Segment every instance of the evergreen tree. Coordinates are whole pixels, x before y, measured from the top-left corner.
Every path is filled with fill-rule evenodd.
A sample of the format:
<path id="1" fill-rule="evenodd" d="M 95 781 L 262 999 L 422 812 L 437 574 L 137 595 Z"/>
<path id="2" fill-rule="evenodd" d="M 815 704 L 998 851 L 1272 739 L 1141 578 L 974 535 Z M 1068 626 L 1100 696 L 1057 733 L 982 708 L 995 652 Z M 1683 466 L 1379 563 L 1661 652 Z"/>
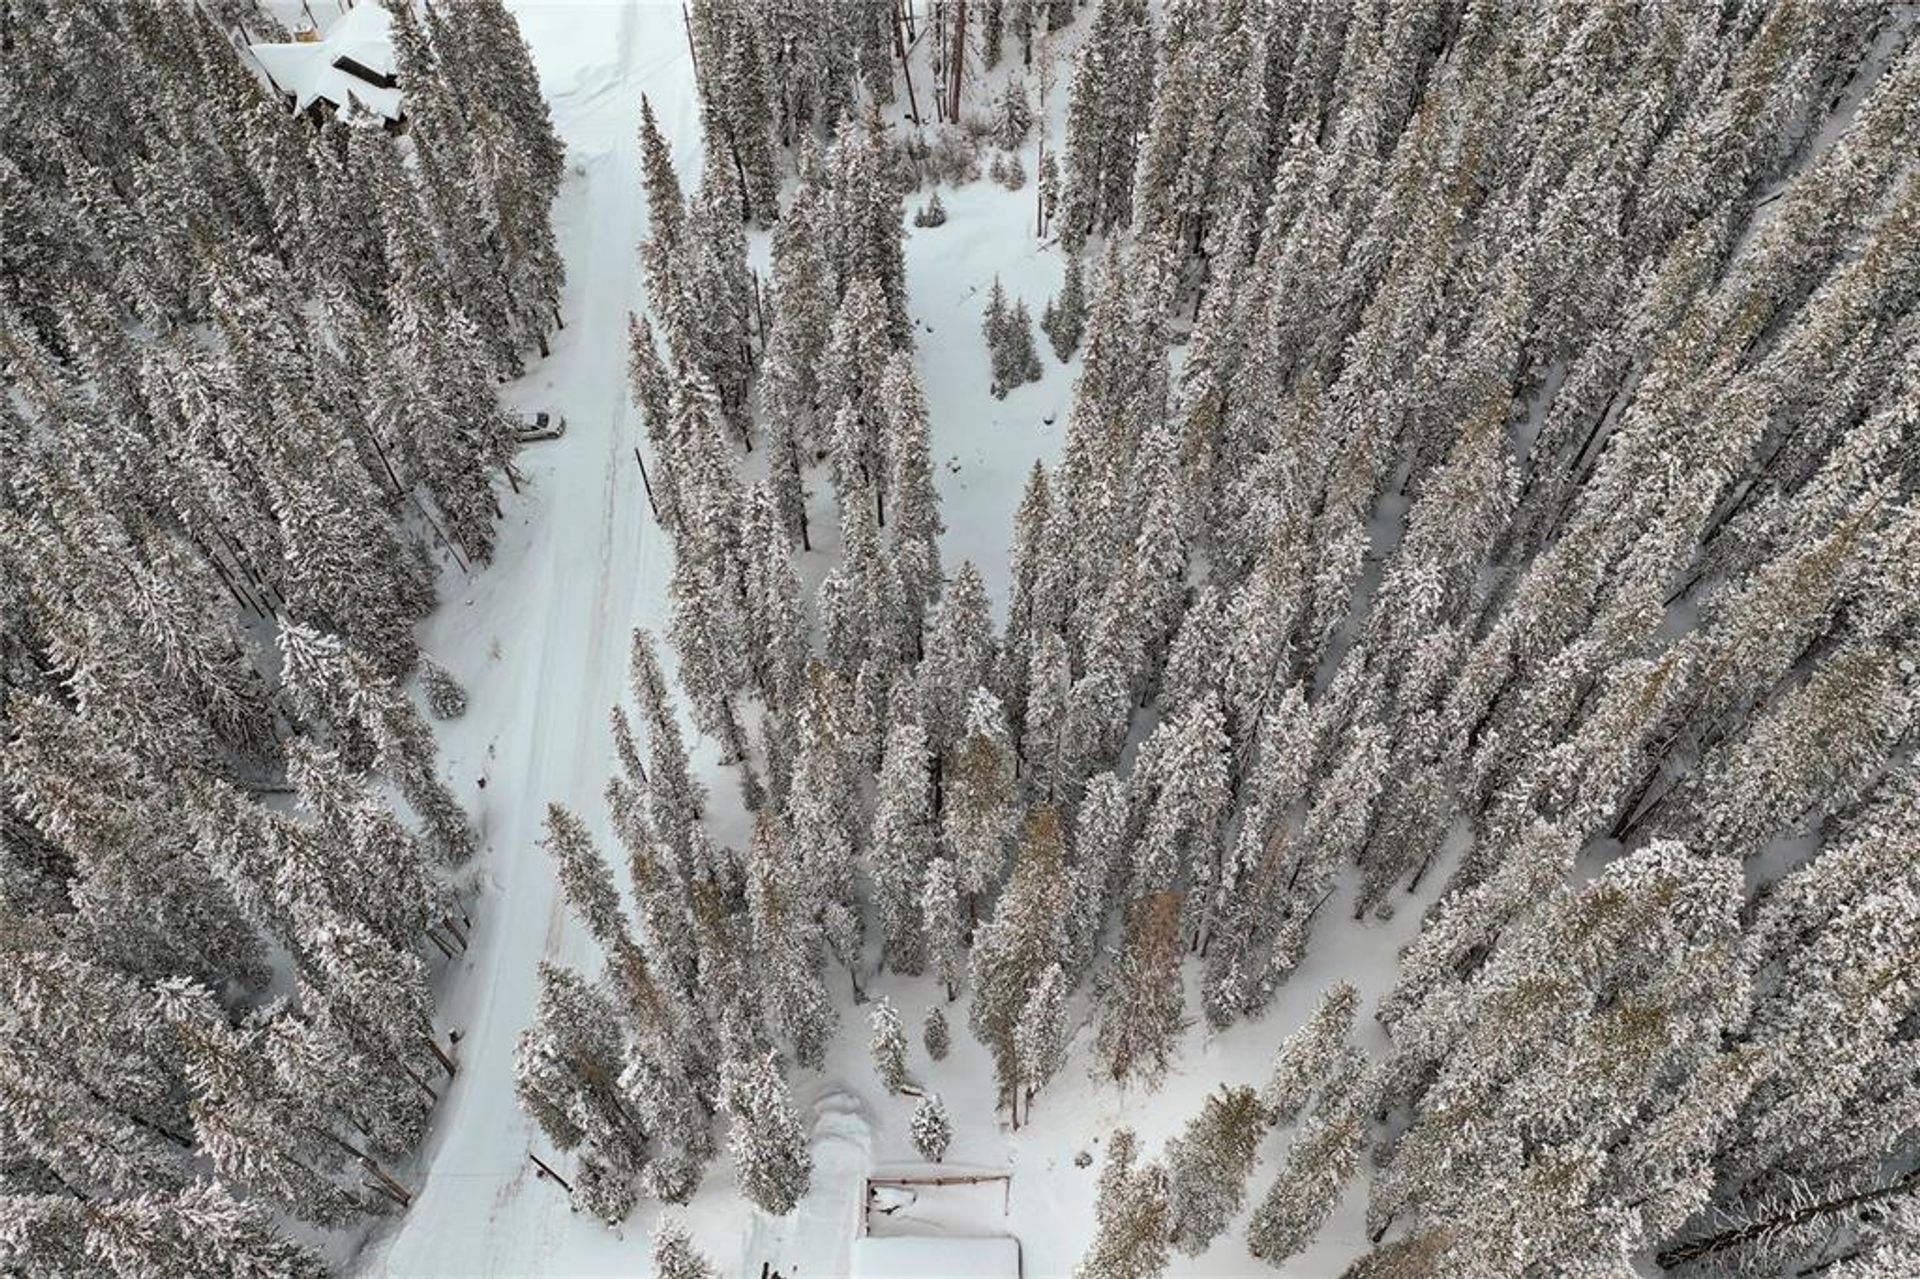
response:
<path id="1" fill-rule="evenodd" d="M 915 655 L 919 655 L 924 617 L 939 593 L 942 577 L 937 539 L 945 527 L 939 515 L 939 497 L 933 476 L 927 407 L 909 353 L 899 352 L 889 362 L 881 392 L 887 420 L 885 453 L 891 469 L 886 483 L 891 505 L 891 549 L 902 585 L 905 613 L 912 632 Z"/>
<path id="2" fill-rule="evenodd" d="M 467 705 L 467 692 L 453 676 L 442 667 L 428 658 L 422 663 L 422 681 L 425 689 L 429 709 L 434 716 L 442 720 L 456 718 L 463 714 Z"/>
<path id="3" fill-rule="evenodd" d="M 572 971 L 543 963 L 540 970 L 541 990 L 534 1025 L 521 1036 L 515 1058 L 515 1089 L 522 1106 L 558 1150 L 580 1150 L 597 1170 L 589 1210 L 616 1207 L 621 1196 L 606 1182 L 624 1173 L 629 1184 L 644 1159 L 646 1136 L 619 1083 L 622 1041 L 619 1016 L 609 1001 Z"/>
<path id="4" fill-rule="evenodd" d="M 824 986 L 822 942 L 831 943 L 818 919 L 819 885 L 811 884 L 778 819 L 764 812 L 757 820 L 748 851 L 747 900 L 760 1000 L 768 1026 L 790 1039 L 800 1064 L 817 1068 L 838 1019 Z"/>
<path id="5" fill-rule="evenodd" d="M 909 1127 L 910 1136 L 916 1150 L 924 1158 L 937 1163 L 941 1161 L 952 1137 L 952 1126 L 945 1105 L 938 1093 L 930 1093 L 920 1099 L 911 1115 Z"/>
<path id="6" fill-rule="evenodd" d="M 1348 983 L 1338 982 L 1325 994 L 1308 1020 L 1283 1042 L 1260 1098 L 1272 1123 L 1288 1123 L 1298 1117 L 1317 1088 L 1325 1081 L 1352 1031 L 1358 1002 L 1358 992 Z"/>
<path id="7" fill-rule="evenodd" d="M 931 748 L 942 758 L 954 751 L 964 735 L 976 734 L 999 739 L 1006 735 L 1000 706 L 986 691 L 994 656 L 991 605 L 981 573 L 971 562 L 962 561 L 949 585 L 933 623 L 919 671 L 921 714 Z"/>
<path id="8" fill-rule="evenodd" d="M 1062 239 L 1075 249 L 1088 235 L 1103 234 L 1128 221 L 1138 144 L 1153 100 L 1153 29 L 1141 0 L 1099 0 L 1076 62 L 1067 119 L 1066 158 L 1069 175 L 1063 198 Z"/>
<path id="9" fill-rule="evenodd" d="M 931 1058 L 937 1062 L 945 1059 L 950 1045 L 950 1034 L 946 1017 L 937 1004 L 929 1007 L 923 1020 L 922 1035 L 923 1044 Z"/>
<path id="10" fill-rule="evenodd" d="M 1114 1276 L 1123 1279 L 1154 1279 L 1166 1271 L 1171 1207 L 1169 1177 L 1160 1164 L 1137 1165 L 1137 1138 L 1130 1128 L 1118 1128 L 1109 1136 L 1107 1159 L 1101 1171 L 1097 1201 L 1095 1238 L 1073 1272 L 1076 1279 Z"/>
<path id="11" fill-rule="evenodd" d="M 968 731 L 955 749 L 953 762 L 946 775 L 945 803 L 941 810 L 941 846 L 956 872 L 960 889 L 974 903 L 999 885 L 1018 815 L 1013 756 L 996 699 L 982 688 L 976 690 L 968 712 Z M 923 690 L 936 673 L 932 657 L 922 668 Z"/>
<path id="12" fill-rule="evenodd" d="M 722 1068 L 721 1105 L 730 1117 L 729 1143 L 741 1192 L 753 1205 L 774 1216 L 785 1216 L 807 1191 L 811 1174 L 811 1158 L 775 1052 L 746 1059 L 729 1059 Z"/>
<path id="13" fill-rule="evenodd" d="M 955 996 L 964 966 L 964 920 L 954 859 L 939 855 L 929 863 L 921 895 L 921 926 L 925 941 L 929 964 L 937 978 L 946 988 L 949 1000 Z"/>
<path id="14" fill-rule="evenodd" d="M 1162 892 L 1136 900 L 1129 909 L 1126 944 L 1104 977 L 1102 1014 L 1095 1045 L 1105 1070 L 1119 1083 L 1139 1077 L 1156 1087 L 1169 1064 L 1176 1038 L 1184 1025 L 1180 965 L 1184 950 L 1179 938 L 1180 893 Z"/>
<path id="15" fill-rule="evenodd" d="M 654 1231 L 650 1261 L 653 1274 L 659 1279 L 717 1279 L 717 1273 L 703 1255 L 696 1250 L 684 1225 L 674 1218 L 664 1216 Z"/>
<path id="16" fill-rule="evenodd" d="M 1032 1098 L 1059 1070 L 1064 1061 L 1068 1037 L 1065 975 L 1060 965 L 1056 963 L 1048 966 L 1028 998 L 1015 1026 L 1014 1044 L 1022 1075 L 1024 1098 L 1030 1110 Z"/>
<path id="17" fill-rule="evenodd" d="M 134 1276 L 162 1272 L 187 1276 L 272 1275 L 317 1279 L 328 1269 L 310 1249 L 282 1237 L 269 1217 L 261 1208 L 236 1199 L 213 1181 L 196 1181 L 177 1195 L 152 1193 L 124 1199 L 99 1201 L 85 1208 L 87 1254 L 118 1276 Z"/>
<path id="18" fill-rule="evenodd" d="M 888 1000 L 882 999 L 875 1004 L 869 1019 L 871 1031 L 870 1050 L 882 1082 L 889 1092 L 898 1092 L 907 1081 L 906 1066 L 907 1042 L 899 1015 Z"/>
<path id="19" fill-rule="evenodd" d="M 1228 1226 L 1244 1202 L 1247 1181 L 1266 1127 L 1266 1112 L 1252 1088 L 1226 1088 L 1209 1095 L 1202 1108 L 1178 1137 L 1169 1140 L 1166 1151 L 1170 1198 L 1170 1240 L 1177 1249 L 1190 1256 L 1200 1255 Z"/>
<path id="20" fill-rule="evenodd" d="M 1253 1254 L 1277 1266 L 1302 1250 L 1329 1215 L 1349 1179 L 1356 1173 L 1367 1136 L 1363 1115 L 1358 1106 L 1347 1102 L 1326 1115 L 1315 1114 L 1296 1138 L 1277 1177 L 1248 1224 L 1248 1245 Z"/>
<path id="21" fill-rule="evenodd" d="M 993 1053 L 1001 1098 L 1014 1107 L 1023 1076 L 1017 1041 L 1018 1023 L 1032 993 L 1050 967 L 1059 962 L 1064 946 L 1065 889 L 1060 821 L 1053 809 L 1037 808 L 1029 815 L 1025 836 L 1017 853 L 1013 877 L 990 920 L 975 933 L 968 980 L 974 992 L 968 1018 L 976 1036 Z"/>
<path id="22" fill-rule="evenodd" d="M 1048 338 L 1056 357 L 1063 362 L 1070 360 L 1078 349 L 1086 320 L 1087 307 L 1080 254 L 1068 254 L 1061 291 L 1057 297 L 1049 300 L 1043 310 L 1039 325 Z"/>
<path id="23" fill-rule="evenodd" d="M 995 104 L 993 126 L 993 140 L 995 145 L 1006 151 L 1014 151 L 1026 141 L 1033 127 L 1033 117 L 1024 80 L 1017 75 L 1009 78 Z"/>
<path id="24" fill-rule="evenodd" d="M 922 969 L 926 950 L 921 912 L 922 880 L 935 848 L 926 738 L 916 722 L 908 718 L 889 731 L 876 798 L 869 855 L 874 904 L 882 935 L 884 963 L 895 971 L 911 973 Z"/>

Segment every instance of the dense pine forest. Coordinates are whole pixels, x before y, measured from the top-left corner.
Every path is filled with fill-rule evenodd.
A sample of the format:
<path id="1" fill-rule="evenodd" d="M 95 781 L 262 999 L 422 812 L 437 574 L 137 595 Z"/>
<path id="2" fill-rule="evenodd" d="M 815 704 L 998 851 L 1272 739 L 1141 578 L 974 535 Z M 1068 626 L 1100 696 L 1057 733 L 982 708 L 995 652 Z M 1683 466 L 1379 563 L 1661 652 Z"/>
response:
<path id="1" fill-rule="evenodd" d="M 489 930 L 575 930 L 537 965 L 508 1066 L 521 1115 L 492 1114 L 541 1184 L 660 1279 L 837 1265 L 804 1241 L 833 1099 L 861 1089 L 929 1166 L 960 1150 L 1065 1167 L 1087 1190 L 1048 1225 L 1078 1279 L 1174 1274 L 1888 1276 L 1920 1273 L 1920 780 L 1912 754 L 1920 623 L 1920 49 L 1912 7 L 1791 0 L 689 0 L 631 109 L 646 235 L 622 260 L 563 254 L 552 210 L 578 178 L 507 0 L 385 0 L 405 119 L 289 108 L 249 46 L 294 39 L 282 4 L 0 0 L 0 1261 L 8 1274 L 281 1275 L 351 1269 L 363 1238 L 404 1227 L 469 1059 L 440 1006 Z M 646 301 L 615 334 L 638 429 L 608 456 L 643 468 L 647 518 L 664 542 L 665 625 L 602 637 L 629 690 L 591 725 L 602 806 L 546 805 L 538 845 L 505 846 L 458 799 L 434 744 L 504 670 L 462 683 L 421 650 L 416 625 L 487 572 L 534 482 L 512 387 L 544 375 L 581 273 L 634 275 Z M 982 209 L 1061 280 L 1038 307 L 1011 276 L 978 279 L 965 317 L 929 319 L 908 265 L 917 242 L 954 243 Z M 976 510 L 943 441 L 1048 428 L 1058 443 L 1026 479 L 999 564 L 942 553 Z M 1059 423 L 989 426 L 938 393 L 955 366 L 996 404 L 1071 380 Z M 1095 1145 L 1035 1150 L 1035 1114 L 1099 1106 Z M 503 894 L 497 868 L 536 860 L 557 884 L 565 919 Z M 698 148 L 661 124 L 671 56 L 692 76 Z M 993 1073 L 966 1098 L 930 1086 L 951 1052 Z M 1111 1118 L 1175 1108 L 1163 1142 Z"/>
<path id="2" fill-rule="evenodd" d="M 266 93 L 243 61 L 224 5 L 10 0 L 0 7 L 0 558 L 0 830 L 0 984 L 1 1267 L 18 1274 L 304 1274 L 322 1265 L 282 1224 L 334 1227 L 406 1208 L 409 1192 L 385 1167 L 417 1146 L 455 1061 L 433 1026 L 427 964 L 467 945 L 458 869 L 474 850 L 474 829 L 436 772 L 433 733 L 401 682 L 423 669 L 411 627 L 434 603 L 439 566 L 485 564 L 516 435 L 493 389 L 545 341 L 562 281 L 546 216 L 563 161 L 512 19 L 492 0 L 392 14 L 412 123 L 403 141 L 366 122 L 313 126 Z M 426 666 L 438 710 L 456 707 L 462 693 Z"/>

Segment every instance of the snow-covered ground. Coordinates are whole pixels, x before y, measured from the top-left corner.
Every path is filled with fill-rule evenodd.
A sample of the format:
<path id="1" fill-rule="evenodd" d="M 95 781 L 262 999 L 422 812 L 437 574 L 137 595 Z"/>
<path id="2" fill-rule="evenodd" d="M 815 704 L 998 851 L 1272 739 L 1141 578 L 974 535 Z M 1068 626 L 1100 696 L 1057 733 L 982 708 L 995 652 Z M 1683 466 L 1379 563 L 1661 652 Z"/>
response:
<path id="1" fill-rule="evenodd" d="M 566 914 L 537 838 L 548 802 L 569 804 L 615 852 L 601 791 L 612 765 L 607 709 L 623 696 L 630 629 L 665 629 L 669 546 L 649 515 L 632 452 L 641 426 L 625 390 L 626 315 L 645 304 L 634 250 L 646 233 L 636 131 L 642 92 L 649 98 L 691 188 L 698 161 L 697 105 L 679 4 L 524 0 L 515 4 L 573 168 L 555 218 L 570 277 L 554 353 L 508 392 L 515 405 L 565 415 L 567 435 L 523 453 L 524 490 L 510 500 L 496 563 L 470 578 L 450 576 L 422 641 L 472 692 L 470 710 L 440 734 L 445 770 L 485 831 L 471 951 L 441 976 L 441 1026 L 458 1030 L 461 1071 L 438 1107 L 432 1137 L 403 1177 L 418 1190 L 412 1210 L 376 1233 L 358 1260 L 363 1273 L 406 1275 L 644 1275 L 656 1205 L 643 1203 L 620 1234 L 570 1210 L 565 1193 L 535 1173 L 530 1151 L 569 1171 L 520 1112 L 513 1094 L 513 1045 L 532 1017 L 538 961 L 549 958 L 593 968 L 592 945 Z M 1214 1037 L 1193 1026 L 1176 1071 L 1156 1093 L 1121 1092 L 1089 1076 L 1091 1027 L 1081 1027 L 1067 1069 L 1036 1100 L 1030 1122 L 1011 1133 L 994 1112 L 989 1057 L 965 1030 L 965 999 L 949 1009 L 954 1051 L 935 1065 L 918 1045 L 919 1018 L 940 993 L 931 981 L 882 976 L 868 986 L 900 1008 L 913 1034 L 912 1073 L 919 1086 L 944 1094 L 956 1128 L 947 1164 L 1012 1171 L 1010 1195 L 988 1194 L 965 1228 L 1019 1237 L 1026 1276 L 1065 1275 L 1088 1242 L 1103 1140 L 1117 1125 L 1135 1126 L 1150 1157 L 1219 1084 L 1260 1083 L 1276 1047 L 1335 979 L 1354 981 L 1369 1003 L 1391 981 L 1395 952 L 1416 926 L 1419 904 L 1407 903 L 1389 926 L 1352 926 L 1344 893 L 1327 903 L 1311 954 L 1265 1018 Z M 1037 315 L 1061 280 L 1058 250 L 1033 238 L 1033 187 L 1010 193 L 984 180 L 941 194 L 951 218 L 943 228 L 910 231 L 907 260 L 918 357 L 933 416 L 933 449 L 942 495 L 947 569 L 973 558 L 997 594 L 1004 588 L 1010 521 L 1030 465 L 1058 455 L 1073 372 L 1044 352 L 1044 380 L 993 400 L 979 320 L 994 275 Z M 914 1163 L 906 1127 L 914 1100 L 884 1093 L 868 1059 L 866 1013 L 835 972 L 843 1022 L 823 1071 L 794 1071 L 793 1090 L 814 1136 L 813 1190 L 790 1217 L 767 1221 L 739 1199 L 723 1152 L 685 1214 L 696 1242 L 726 1274 L 758 1276 L 765 1262 L 787 1277 L 848 1275 L 865 1175 Z M 1364 1249 L 1358 1188 L 1288 1274 L 1330 1275 Z M 1176 1258 L 1174 1275 L 1271 1273 L 1247 1255 L 1237 1226 L 1198 1261 Z M 1286 1147 L 1286 1129 L 1269 1138 L 1248 1195 L 1256 1203 Z M 735 791 L 706 743 L 699 758 L 716 798 Z M 1056 142 L 1065 99 L 1064 72 L 1049 105 Z M 830 553 L 830 501 L 813 508 Z M 805 577 L 818 582 L 828 552 L 816 552 Z M 754 259 L 765 267 L 765 236 L 756 236 Z M 715 833 L 738 840 L 735 821 Z"/>

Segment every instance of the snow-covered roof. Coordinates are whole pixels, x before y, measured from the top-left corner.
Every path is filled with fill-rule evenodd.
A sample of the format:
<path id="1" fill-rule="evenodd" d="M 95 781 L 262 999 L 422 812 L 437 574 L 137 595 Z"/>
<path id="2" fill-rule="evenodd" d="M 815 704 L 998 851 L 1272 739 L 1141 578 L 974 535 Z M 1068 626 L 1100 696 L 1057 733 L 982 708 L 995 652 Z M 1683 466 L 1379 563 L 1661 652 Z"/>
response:
<path id="1" fill-rule="evenodd" d="M 1003 1237 L 900 1236 L 896 1237 L 864 1237 L 854 1240 L 851 1279 L 1020 1279 L 1020 1251 L 1016 1239 Z"/>
<path id="2" fill-rule="evenodd" d="M 251 45 L 250 50 L 275 86 L 294 97 L 296 110 L 304 111 L 318 101 L 334 106 L 344 118 L 351 103 L 390 121 L 402 118 L 402 94 L 398 87 L 385 87 L 366 75 L 391 80 L 397 65 L 391 39 L 390 15 L 380 4 L 364 0 L 332 22 L 319 40 Z"/>

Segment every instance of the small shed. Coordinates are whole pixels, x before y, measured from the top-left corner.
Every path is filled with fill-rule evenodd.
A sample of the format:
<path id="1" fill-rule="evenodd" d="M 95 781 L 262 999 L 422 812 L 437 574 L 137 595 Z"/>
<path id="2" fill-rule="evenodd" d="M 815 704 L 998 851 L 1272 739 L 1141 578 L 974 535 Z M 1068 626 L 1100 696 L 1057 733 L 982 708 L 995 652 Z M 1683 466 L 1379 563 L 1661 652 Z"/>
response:
<path id="1" fill-rule="evenodd" d="M 253 44 L 248 49 L 273 87 L 288 99 L 293 111 L 347 119 L 357 108 L 382 120 L 390 127 L 398 127 L 405 118 L 391 34 L 391 16 L 380 4 L 362 3 L 344 13 L 315 39 L 312 31 L 291 42 Z"/>
<path id="2" fill-rule="evenodd" d="M 1018 1240 L 1000 1229 L 1011 1201 L 1011 1173 L 1002 1169 L 923 1166 L 876 1171 L 867 1177 L 861 1224 L 851 1250 L 850 1272 L 853 1279 L 1021 1279 L 1021 1250 Z"/>

